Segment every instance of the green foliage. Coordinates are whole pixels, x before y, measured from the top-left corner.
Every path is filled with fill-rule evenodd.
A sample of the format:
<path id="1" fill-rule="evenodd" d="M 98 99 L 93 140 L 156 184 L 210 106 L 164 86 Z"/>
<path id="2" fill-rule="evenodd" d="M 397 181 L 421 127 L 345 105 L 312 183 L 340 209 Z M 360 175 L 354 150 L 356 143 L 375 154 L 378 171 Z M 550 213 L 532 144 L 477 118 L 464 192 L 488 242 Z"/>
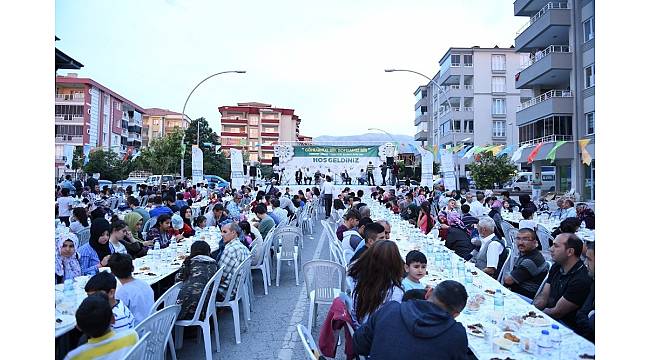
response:
<path id="1" fill-rule="evenodd" d="M 218 134 L 213 132 L 207 121 L 202 117 L 192 121 L 189 126 L 185 131 L 185 141 L 187 145 L 184 158 L 185 160 L 184 170 L 186 178 L 191 176 L 191 145 L 196 144 L 197 134 L 197 127 L 200 131 L 199 147 L 203 152 L 203 161 L 204 159 L 203 169 L 204 175 L 216 175 L 228 180 L 230 179 L 230 161 L 221 153 L 215 152 L 215 146 L 220 144 Z M 211 145 L 206 146 L 206 142 Z"/>
<path id="2" fill-rule="evenodd" d="M 476 156 L 474 163 L 468 165 L 468 169 L 471 171 L 472 177 L 475 182 L 478 189 L 492 189 L 495 184 L 501 185 L 516 175 L 517 168 L 506 154 L 496 157 L 490 152 L 486 152 Z"/>
<path id="3" fill-rule="evenodd" d="M 176 129 L 164 137 L 152 140 L 147 148 L 142 149 L 140 156 L 134 162 L 133 170 L 144 170 L 152 172 L 154 174 L 176 174 L 180 172 L 181 146 L 181 140 L 183 136 L 183 129 Z"/>
<path id="4" fill-rule="evenodd" d="M 83 146 L 76 146 L 73 155 L 72 168 L 73 170 L 82 169 L 83 167 L 84 159 L 83 150 Z"/>
<path id="5" fill-rule="evenodd" d="M 102 148 L 89 153 L 89 161 L 83 168 L 84 172 L 89 173 L 100 173 L 100 178 L 108 180 L 113 182 L 124 179 L 128 173 L 127 171 L 127 167 L 120 155 L 111 150 L 105 151 Z"/>

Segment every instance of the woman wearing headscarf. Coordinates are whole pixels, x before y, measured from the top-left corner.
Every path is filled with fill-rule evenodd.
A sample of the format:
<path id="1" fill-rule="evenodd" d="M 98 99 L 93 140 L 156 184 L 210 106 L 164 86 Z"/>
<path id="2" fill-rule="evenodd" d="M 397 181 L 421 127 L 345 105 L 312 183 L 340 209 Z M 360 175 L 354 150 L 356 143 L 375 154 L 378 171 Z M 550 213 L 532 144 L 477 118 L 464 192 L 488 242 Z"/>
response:
<path id="1" fill-rule="evenodd" d="M 472 257 L 471 253 L 474 248 L 471 242 L 470 234 L 468 230 L 465 226 L 457 212 L 450 212 L 446 214 L 446 220 L 448 224 L 447 234 L 445 246 L 456 253 L 459 256 L 468 261 Z"/>
<path id="2" fill-rule="evenodd" d="M 188 206 L 183 206 L 180 210 L 180 216 L 181 216 L 184 223 L 183 227 L 181 230 L 183 234 L 184 237 L 188 238 L 194 235 L 196 233 L 195 232 L 192 226 L 192 211 L 190 207 Z"/>
<path id="3" fill-rule="evenodd" d="M 62 283 L 68 279 L 73 279 L 78 276 L 82 275 L 81 269 L 77 252 L 78 239 L 77 236 L 72 233 L 62 234 L 56 241 L 55 264 L 56 283 Z"/>
<path id="4" fill-rule="evenodd" d="M 501 215 L 502 202 L 497 199 L 492 202 L 490 211 L 488 214 L 489 217 L 493 219 L 496 225 L 495 232 L 497 236 L 503 239 L 504 237 L 504 233 L 501 227 L 501 223 L 503 219 Z"/>
<path id="5" fill-rule="evenodd" d="M 106 219 L 98 218 L 92 221 L 90 229 L 90 238 L 88 243 L 83 245 L 79 248 L 80 264 L 83 275 L 95 275 L 100 267 L 106 267 L 108 263 L 108 259 L 113 252 L 113 248 L 109 245 L 110 229 L 110 224 Z"/>
<path id="6" fill-rule="evenodd" d="M 188 320 L 192 319 L 196 311 L 201 295 L 206 284 L 214 275 L 217 271 L 217 262 L 210 255 L 210 246 L 204 241 L 195 241 L 191 247 L 190 255 L 185 259 L 176 277 L 177 282 L 182 281 L 181 288 L 177 298 L 177 304 L 181 305 L 181 309 L 178 316 L 178 320 Z M 200 310 L 205 313 L 205 307 L 208 305 L 207 300 L 204 304 L 204 308 Z M 221 279 L 217 279 L 216 287 Z"/>
<path id="7" fill-rule="evenodd" d="M 423 201 L 420 206 L 420 211 L 418 221 L 418 226 L 421 231 L 425 234 L 429 234 L 434 225 L 434 220 L 431 215 L 431 211 L 429 203 L 427 201 Z"/>
<path id="8" fill-rule="evenodd" d="M 447 218 L 448 216 L 447 211 L 443 210 L 438 211 L 439 232 L 439 237 L 444 240 L 448 239 L 447 238 L 448 233 L 449 229 L 449 224 Z"/>

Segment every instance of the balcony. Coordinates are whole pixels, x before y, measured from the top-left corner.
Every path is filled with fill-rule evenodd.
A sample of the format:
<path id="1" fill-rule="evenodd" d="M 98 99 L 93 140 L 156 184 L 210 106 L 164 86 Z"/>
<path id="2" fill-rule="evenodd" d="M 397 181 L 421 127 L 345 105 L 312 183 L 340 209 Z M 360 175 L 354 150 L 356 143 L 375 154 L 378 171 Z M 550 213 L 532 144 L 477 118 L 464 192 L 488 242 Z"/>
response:
<path id="1" fill-rule="evenodd" d="M 262 124 L 279 124 L 280 122 L 280 120 L 279 119 L 269 118 L 262 118 L 261 121 Z"/>
<path id="2" fill-rule="evenodd" d="M 417 141 L 426 141 L 428 137 L 428 131 L 424 130 L 422 131 L 421 131 L 416 134 L 415 133 L 414 140 Z"/>
<path id="3" fill-rule="evenodd" d="M 77 93 L 73 94 L 56 94 L 55 97 L 55 102 L 60 103 L 80 104 L 84 104 L 85 102 L 85 97 L 83 93 Z"/>
<path id="4" fill-rule="evenodd" d="M 142 121 L 141 119 L 129 118 L 128 121 L 128 126 L 137 126 L 142 127 Z"/>
<path id="5" fill-rule="evenodd" d="M 128 141 L 130 142 L 137 141 L 141 142 L 142 140 L 141 136 L 140 134 L 131 132 L 131 133 L 128 134 Z"/>
<path id="6" fill-rule="evenodd" d="M 60 125 L 84 125 L 84 120 L 83 116 L 77 116 L 66 114 L 57 114 L 59 115 L 55 115 L 55 124 Z"/>
<path id="7" fill-rule="evenodd" d="M 423 122 L 427 122 L 429 121 L 431 117 L 429 113 L 425 113 L 417 116 L 414 121 L 414 125 L 416 126 L 421 123 Z"/>
<path id="8" fill-rule="evenodd" d="M 465 119 L 469 119 L 473 118 L 473 107 L 464 107 L 456 106 L 449 109 L 445 110 L 441 113 L 439 118 L 439 122 L 442 123 L 450 119 L 454 119 L 458 120 Z"/>
<path id="9" fill-rule="evenodd" d="M 553 115 L 571 115 L 573 112 L 573 101 L 574 101 L 572 92 L 567 90 L 552 90 L 521 104 L 517 109 L 516 120 L 517 126 L 525 125 L 538 119 L 547 117 Z"/>
<path id="10" fill-rule="evenodd" d="M 438 82 L 441 86 L 455 84 L 460 84 L 460 75 L 464 73 L 463 68 L 454 64 L 445 70 L 445 72 L 441 74 Z M 473 68 L 467 68 L 471 70 Z"/>
<path id="11" fill-rule="evenodd" d="M 71 135 L 61 134 L 59 135 L 55 135 L 55 143 L 75 144 L 82 145 L 83 145 L 83 136 L 81 135 Z"/>
<path id="12" fill-rule="evenodd" d="M 128 131 L 128 129 L 126 128 L 122 128 L 121 132 L 121 136 L 126 137 L 128 137 L 129 136 Z"/>
<path id="13" fill-rule="evenodd" d="M 536 54 L 534 59 L 531 59 L 528 63 L 524 64 L 523 68 L 515 78 L 515 85 L 517 89 L 538 87 L 542 86 L 548 88 L 568 86 L 572 67 L 572 55 L 569 46 L 559 45 L 551 45 L 543 51 Z"/>
<path id="14" fill-rule="evenodd" d="M 272 137 L 279 137 L 279 132 L 261 132 L 261 136 Z M 296 133 L 298 133 L 297 131 Z"/>
<path id="15" fill-rule="evenodd" d="M 550 2 L 537 13 L 517 32 L 515 40 L 515 51 L 520 52 L 532 52 L 536 49 L 546 48 L 552 44 L 569 44 L 569 32 L 571 24 L 571 11 L 567 3 Z"/>
<path id="16" fill-rule="evenodd" d="M 247 138 L 247 133 L 245 132 L 226 132 L 222 131 L 221 134 L 222 137 L 226 136 L 237 137 Z"/>
<path id="17" fill-rule="evenodd" d="M 245 125 L 248 124 L 248 120 L 247 119 L 231 118 L 222 118 L 221 121 L 222 124 L 241 124 Z"/>
<path id="18" fill-rule="evenodd" d="M 514 16 L 527 16 L 529 17 L 534 15 L 543 7 L 547 5 L 548 0 L 516 0 L 514 3 Z"/>

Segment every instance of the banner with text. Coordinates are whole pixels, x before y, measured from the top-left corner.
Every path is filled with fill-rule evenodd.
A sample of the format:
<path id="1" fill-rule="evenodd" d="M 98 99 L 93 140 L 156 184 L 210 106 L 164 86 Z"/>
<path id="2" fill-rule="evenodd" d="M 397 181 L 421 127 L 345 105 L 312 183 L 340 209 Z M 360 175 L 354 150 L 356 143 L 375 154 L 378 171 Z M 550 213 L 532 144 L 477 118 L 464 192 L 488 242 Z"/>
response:
<path id="1" fill-rule="evenodd" d="M 245 178 L 243 170 L 243 160 L 242 151 L 237 149 L 230 149 L 231 173 L 231 187 L 234 189 L 240 189 L 245 183 Z"/>
<path id="2" fill-rule="evenodd" d="M 192 145 L 192 182 L 195 184 L 203 180 L 203 153 L 201 149 L 196 145 Z"/>
<path id="3" fill-rule="evenodd" d="M 444 186 L 446 191 L 452 190 L 456 189 L 455 168 L 454 160 L 454 156 L 451 149 L 444 149 L 440 150 L 441 158 L 441 171 L 443 175 Z"/>

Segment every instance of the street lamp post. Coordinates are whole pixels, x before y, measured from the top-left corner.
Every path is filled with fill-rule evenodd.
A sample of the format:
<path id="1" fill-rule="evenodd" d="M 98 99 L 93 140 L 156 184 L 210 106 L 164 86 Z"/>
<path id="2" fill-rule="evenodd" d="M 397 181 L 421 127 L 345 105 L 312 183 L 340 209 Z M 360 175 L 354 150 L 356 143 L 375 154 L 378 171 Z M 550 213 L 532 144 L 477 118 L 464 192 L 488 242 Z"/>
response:
<path id="1" fill-rule="evenodd" d="M 190 98 L 196 89 L 202 84 L 206 81 L 211 78 L 222 74 L 231 73 L 237 73 L 242 74 L 247 72 L 243 70 L 232 70 L 230 71 L 225 71 L 216 73 L 209 76 L 200 81 L 191 91 L 187 97 L 183 106 L 182 115 L 184 120 L 186 116 L 191 121 L 191 119 L 185 115 L 185 110 L 188 102 Z M 182 180 L 184 177 L 184 156 L 182 156 L 181 159 L 180 175 Z M 197 122 L 197 133 L 196 144 L 199 145 L 200 133 L 200 127 Z M 185 138 L 185 133 L 184 131 L 181 146 L 184 146 Z"/>

